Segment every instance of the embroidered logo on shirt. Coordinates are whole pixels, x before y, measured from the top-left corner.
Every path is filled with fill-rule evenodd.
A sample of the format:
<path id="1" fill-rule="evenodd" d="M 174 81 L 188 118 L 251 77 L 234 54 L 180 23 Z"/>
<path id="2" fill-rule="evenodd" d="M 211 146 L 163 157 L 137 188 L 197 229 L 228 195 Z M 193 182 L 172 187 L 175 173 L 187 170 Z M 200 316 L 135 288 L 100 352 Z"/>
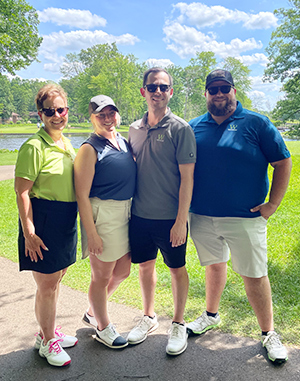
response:
<path id="1" fill-rule="evenodd" d="M 228 127 L 228 131 L 237 131 L 237 127 L 239 126 L 232 124 L 231 123 Z"/>
<path id="2" fill-rule="evenodd" d="M 164 142 L 164 139 L 165 135 L 163 134 L 158 134 L 157 141 L 160 142 Z"/>

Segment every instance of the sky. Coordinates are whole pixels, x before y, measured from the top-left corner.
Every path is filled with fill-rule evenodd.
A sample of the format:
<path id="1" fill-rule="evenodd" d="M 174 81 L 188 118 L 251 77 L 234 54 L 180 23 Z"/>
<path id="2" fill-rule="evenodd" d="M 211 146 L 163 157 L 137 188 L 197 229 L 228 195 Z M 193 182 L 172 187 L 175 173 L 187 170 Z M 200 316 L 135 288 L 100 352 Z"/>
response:
<path id="1" fill-rule="evenodd" d="M 281 86 L 280 82 L 262 83 L 262 76 L 268 60 L 266 50 L 272 33 L 280 23 L 273 11 L 279 8 L 289 8 L 288 0 L 254 0 L 245 2 L 234 0 L 220 1 L 206 0 L 199 2 L 177 2 L 173 0 L 154 0 L 150 1 L 138 0 L 62 0 L 25 0 L 38 11 L 40 21 L 39 32 L 43 38 L 38 57 L 39 61 L 16 73 L 20 77 L 26 79 L 44 79 L 58 82 L 61 78 L 60 68 L 67 53 L 77 53 L 94 45 L 115 42 L 120 52 L 124 54 L 132 54 L 141 62 L 146 62 L 151 66 L 166 66 L 170 64 L 187 66 L 191 58 L 195 57 L 196 52 L 213 51 L 218 61 L 230 56 L 240 59 L 251 71 L 252 91 L 248 94 L 254 104 L 269 112 L 283 95 L 280 91 Z"/>

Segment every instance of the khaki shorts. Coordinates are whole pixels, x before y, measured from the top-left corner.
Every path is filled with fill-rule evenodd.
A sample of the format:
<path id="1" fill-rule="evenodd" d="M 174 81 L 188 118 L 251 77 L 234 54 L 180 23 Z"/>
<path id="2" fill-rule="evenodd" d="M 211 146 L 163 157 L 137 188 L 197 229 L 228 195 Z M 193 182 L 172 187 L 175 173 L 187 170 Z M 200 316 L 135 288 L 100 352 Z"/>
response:
<path id="1" fill-rule="evenodd" d="M 189 217 L 190 223 L 190 234 L 196 248 L 201 265 L 205 266 L 229 261 L 229 253 L 231 253 L 231 258 L 233 270 L 241 275 L 255 278 L 259 278 L 267 275 L 267 243 L 266 238 L 267 228 L 266 226 L 267 222 L 263 217 L 249 218 L 221 217 L 211 217 L 190 213 Z"/>
<path id="2" fill-rule="evenodd" d="M 103 251 L 101 255 L 97 255 L 98 259 L 104 262 L 112 262 L 118 260 L 130 251 L 128 231 L 129 227 L 129 222 L 131 210 L 131 200 L 118 201 L 116 200 L 102 200 L 94 196 L 90 201 L 92 207 L 93 215 L 97 231 L 103 242 Z M 80 223 L 81 231 L 82 257 L 84 259 L 89 255 L 87 237 L 86 232 L 82 223 Z"/>

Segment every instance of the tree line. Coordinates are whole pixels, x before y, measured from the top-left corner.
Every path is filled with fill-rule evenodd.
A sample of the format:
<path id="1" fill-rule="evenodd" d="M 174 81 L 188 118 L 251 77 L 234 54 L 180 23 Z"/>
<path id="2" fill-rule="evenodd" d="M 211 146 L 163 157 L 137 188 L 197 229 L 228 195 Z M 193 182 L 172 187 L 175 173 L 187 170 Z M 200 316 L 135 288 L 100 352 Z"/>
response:
<path id="1" fill-rule="evenodd" d="M 146 106 L 139 92 L 142 82 L 143 72 L 148 68 L 146 63 L 138 63 L 138 59 L 133 55 L 123 55 L 115 45 L 102 44 L 74 53 L 67 54 L 61 67 L 63 78 L 60 83 L 69 95 L 70 122 L 81 122 L 88 118 L 88 102 L 92 96 L 102 93 L 111 96 L 115 101 L 121 112 L 124 125 L 142 116 Z M 30 65 L 37 57 L 42 40 L 38 33 L 39 20 L 36 10 L 24 0 L 0 0 L 0 118 L 6 119 L 15 111 L 24 121 L 31 120 L 31 113 L 35 111 L 34 98 L 37 90 L 45 83 L 37 80 L 24 80 L 16 77 L 10 80 L 3 74 L 8 73 L 14 75 L 15 71 Z M 289 0 L 289 8 L 279 8 L 273 12 L 281 22 L 272 34 L 267 50 L 269 62 L 265 71 L 264 80 L 271 81 L 279 79 L 282 83 L 283 99 L 278 101 L 273 112 L 273 117 L 283 121 L 300 121 L 300 73 L 299 69 L 300 47 L 300 0 Z M 174 95 L 170 103 L 173 112 L 187 120 L 206 112 L 204 93 L 205 76 L 216 67 L 222 67 L 231 71 L 236 82 L 237 98 L 247 108 L 253 109 L 251 102 L 246 93 L 252 88 L 249 78 L 250 70 L 237 59 L 230 57 L 218 63 L 213 52 L 198 52 L 186 67 L 172 66 L 166 68 L 174 78 Z M 300 135 L 300 124 L 294 126 L 291 135 Z"/>
<path id="2" fill-rule="evenodd" d="M 67 54 L 61 67 L 61 71 L 63 78 L 59 83 L 67 93 L 70 110 L 70 122 L 82 122 L 88 119 L 88 105 L 91 98 L 98 94 L 104 94 L 110 96 L 115 102 L 120 111 L 122 118 L 122 124 L 128 125 L 142 116 L 146 109 L 146 104 L 139 91 L 142 85 L 144 71 L 148 69 L 147 63 L 139 63 L 137 58 L 133 54 L 124 55 L 118 49 L 115 43 L 96 45 L 90 48 L 81 50 L 78 54 L 73 53 Z M 173 112 L 184 119 L 188 120 L 206 112 L 206 104 L 204 93 L 206 76 L 209 72 L 218 67 L 222 67 L 232 72 L 237 90 L 237 97 L 246 108 L 251 108 L 251 100 L 246 96 L 251 87 L 249 76 L 250 70 L 238 60 L 230 56 L 219 64 L 213 52 L 201 52 L 191 59 L 186 67 L 172 65 L 166 68 L 174 80 L 174 94 L 170 102 L 170 106 Z M 12 112 L 16 113 L 25 121 L 37 121 L 32 115 L 35 110 L 34 98 L 39 88 L 46 83 L 36 80 L 24 80 L 17 77 L 10 80 L 4 75 L 0 75 L 0 116 L 6 120 Z"/>

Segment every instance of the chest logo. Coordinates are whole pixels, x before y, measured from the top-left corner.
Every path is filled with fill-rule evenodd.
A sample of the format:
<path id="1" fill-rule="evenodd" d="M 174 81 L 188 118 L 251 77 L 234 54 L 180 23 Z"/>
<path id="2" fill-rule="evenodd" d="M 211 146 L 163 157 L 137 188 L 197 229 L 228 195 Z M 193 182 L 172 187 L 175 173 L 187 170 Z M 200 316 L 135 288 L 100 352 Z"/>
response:
<path id="1" fill-rule="evenodd" d="M 237 131 L 237 127 L 239 126 L 232 124 L 231 123 L 228 127 L 228 131 Z"/>
<path id="2" fill-rule="evenodd" d="M 155 139 L 159 142 L 164 142 L 164 139 L 165 135 L 163 134 L 158 134 L 157 139 Z"/>

